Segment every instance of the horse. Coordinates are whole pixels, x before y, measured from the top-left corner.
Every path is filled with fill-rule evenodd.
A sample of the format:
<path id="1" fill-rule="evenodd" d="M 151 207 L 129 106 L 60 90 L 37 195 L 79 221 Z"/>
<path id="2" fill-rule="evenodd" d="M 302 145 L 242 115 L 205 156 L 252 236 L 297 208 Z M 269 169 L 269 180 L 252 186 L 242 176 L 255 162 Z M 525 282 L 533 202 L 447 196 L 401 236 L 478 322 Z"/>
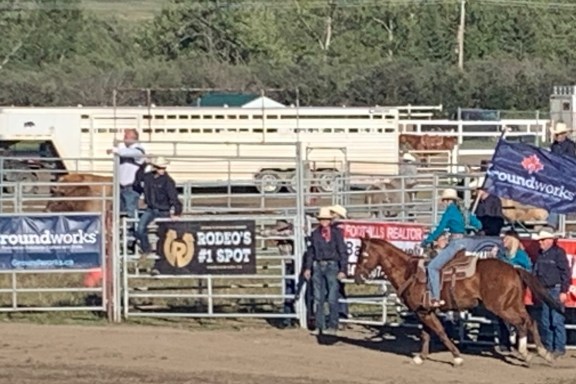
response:
<path id="1" fill-rule="evenodd" d="M 528 330 L 532 335 L 537 348 L 537 353 L 549 363 L 553 362 L 553 356 L 543 345 L 535 322 L 528 313 L 524 304 L 524 291 L 526 286 L 530 289 L 534 297 L 546 303 L 559 312 L 563 312 L 561 305 L 548 295 L 545 289 L 532 274 L 521 269 L 517 269 L 498 259 L 480 259 L 464 255 L 466 250 L 461 250 L 455 256 L 442 270 L 442 298 L 446 303 L 440 310 L 447 311 L 452 310 L 456 311 L 469 310 L 478 306 L 481 301 L 486 308 L 517 329 L 519 337 L 519 346 L 518 351 L 527 365 L 532 358 L 527 347 Z M 355 272 L 355 283 L 362 283 L 378 265 L 396 291 L 398 296 L 409 309 L 415 313 L 423 326 L 421 334 L 421 352 L 413 357 L 412 362 L 420 366 L 429 356 L 430 332 L 435 333 L 452 354 L 454 367 L 462 365 L 463 361 L 459 350 L 448 337 L 436 313 L 427 303 L 428 294 L 423 259 L 413 257 L 385 240 L 365 237 L 362 241 Z"/>

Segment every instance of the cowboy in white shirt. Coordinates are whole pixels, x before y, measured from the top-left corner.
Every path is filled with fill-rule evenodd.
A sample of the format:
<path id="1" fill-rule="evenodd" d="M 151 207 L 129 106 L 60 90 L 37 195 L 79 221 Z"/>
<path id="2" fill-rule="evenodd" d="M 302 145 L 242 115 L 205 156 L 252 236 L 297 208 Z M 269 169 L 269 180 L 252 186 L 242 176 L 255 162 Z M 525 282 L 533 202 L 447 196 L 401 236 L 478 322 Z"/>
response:
<path id="1" fill-rule="evenodd" d="M 124 133 L 123 143 L 120 143 L 117 147 L 107 151 L 108 154 L 114 153 L 120 156 L 120 163 L 118 171 L 118 177 L 121 189 L 120 194 L 120 211 L 127 213 L 128 217 L 135 218 L 140 195 L 134 187 L 136 176 L 140 168 L 145 162 L 145 151 L 138 141 L 139 137 L 137 130 L 133 129 L 127 129 Z"/>

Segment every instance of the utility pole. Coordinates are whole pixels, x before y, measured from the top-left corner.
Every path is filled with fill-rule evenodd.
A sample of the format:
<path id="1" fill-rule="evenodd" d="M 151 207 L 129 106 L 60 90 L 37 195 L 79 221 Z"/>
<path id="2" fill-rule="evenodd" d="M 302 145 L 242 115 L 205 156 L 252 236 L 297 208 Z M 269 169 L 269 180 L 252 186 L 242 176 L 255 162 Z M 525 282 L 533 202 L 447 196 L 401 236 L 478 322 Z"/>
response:
<path id="1" fill-rule="evenodd" d="M 466 7 L 466 0 L 460 0 L 460 22 L 458 30 L 458 34 L 457 38 L 458 44 L 458 66 L 459 70 L 464 71 L 464 51 L 465 29 Z"/>

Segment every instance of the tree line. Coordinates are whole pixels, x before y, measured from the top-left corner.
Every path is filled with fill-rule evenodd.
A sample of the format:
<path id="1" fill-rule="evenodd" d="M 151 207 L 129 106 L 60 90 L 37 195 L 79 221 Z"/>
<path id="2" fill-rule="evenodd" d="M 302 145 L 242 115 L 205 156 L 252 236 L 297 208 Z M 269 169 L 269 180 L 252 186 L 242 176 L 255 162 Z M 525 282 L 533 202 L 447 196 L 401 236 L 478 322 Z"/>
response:
<path id="1" fill-rule="evenodd" d="M 300 105 L 443 105 L 447 108 L 474 107 L 508 110 L 546 110 L 553 85 L 572 84 L 576 67 L 576 5 L 568 0 L 534 0 L 499 2 L 491 0 L 467 0 L 465 14 L 464 69 L 459 70 L 457 36 L 460 23 L 460 0 L 405 1 L 395 0 L 288 0 L 281 2 L 265 0 L 171 0 L 149 21 L 130 21 L 101 17 L 83 6 L 79 0 L 38 0 L 34 1 L 8 0 L 1 2 L 0 21 L 3 42 L 0 46 L 0 105 L 111 105 L 113 89 L 152 88 L 213 88 L 243 91 L 275 89 L 269 97 L 291 103 L 298 88 Z M 183 92 L 155 92 L 152 101 L 160 105 L 190 103 L 194 95 Z M 145 102 L 142 92 L 118 92 L 118 104 L 141 104 Z"/>

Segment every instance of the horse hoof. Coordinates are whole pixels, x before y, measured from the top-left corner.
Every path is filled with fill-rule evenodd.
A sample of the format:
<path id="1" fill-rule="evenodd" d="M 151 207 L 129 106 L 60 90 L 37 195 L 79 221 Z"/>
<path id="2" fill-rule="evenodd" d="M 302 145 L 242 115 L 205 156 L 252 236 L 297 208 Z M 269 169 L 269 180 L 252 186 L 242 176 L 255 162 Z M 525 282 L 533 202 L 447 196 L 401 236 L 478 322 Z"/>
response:
<path id="1" fill-rule="evenodd" d="M 534 355 L 530 353 L 529 353 L 524 356 L 523 357 L 524 361 L 527 366 L 530 366 Z"/>
<path id="2" fill-rule="evenodd" d="M 463 358 L 459 357 L 455 357 L 457 358 L 454 358 L 453 365 L 456 367 L 462 366 L 464 361 Z"/>
<path id="3" fill-rule="evenodd" d="M 422 365 L 424 361 L 419 355 L 417 355 L 413 357 L 412 362 L 416 365 Z"/>
<path id="4" fill-rule="evenodd" d="M 553 354 L 550 352 L 546 352 L 546 354 L 544 356 L 545 361 L 550 364 L 554 363 L 555 360 Z"/>

